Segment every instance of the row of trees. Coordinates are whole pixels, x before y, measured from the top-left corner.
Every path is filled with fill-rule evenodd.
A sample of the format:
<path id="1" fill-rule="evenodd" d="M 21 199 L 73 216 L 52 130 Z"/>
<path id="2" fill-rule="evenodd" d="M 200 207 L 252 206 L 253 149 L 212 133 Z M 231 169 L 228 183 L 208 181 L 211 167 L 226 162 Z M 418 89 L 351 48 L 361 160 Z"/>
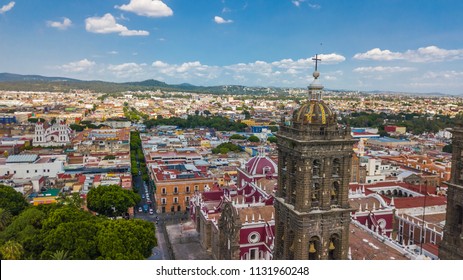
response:
<path id="1" fill-rule="evenodd" d="M 146 181 L 147 183 L 149 180 L 149 176 L 147 172 L 146 164 L 144 156 L 142 149 L 142 146 L 140 137 L 140 133 L 137 131 L 132 131 L 130 135 L 130 144 L 131 166 L 131 170 L 132 176 L 138 176 L 140 171 L 142 176 L 142 180 Z"/>
<path id="2" fill-rule="evenodd" d="M 10 187 L 0 185 L 0 246 L 0 259 L 135 259 L 145 259 L 151 255 L 151 250 L 156 245 L 156 241 L 153 224 L 139 219 L 128 220 L 124 219 L 112 220 L 103 215 L 96 216 L 77 207 L 73 204 L 56 204 L 42 205 L 35 207 L 29 206 L 22 196 Z M 91 200 L 112 201 L 111 195 L 116 192 L 113 186 L 108 186 L 110 190 L 98 198 L 95 197 Z M 113 209 L 114 201 L 103 208 Z M 103 186 L 94 190 L 103 190 Z"/>
<path id="3" fill-rule="evenodd" d="M 149 128 L 160 125 L 172 125 L 177 126 L 184 129 L 187 128 L 197 128 L 202 127 L 213 128 L 219 131 L 244 131 L 247 125 L 243 123 L 233 121 L 225 117 L 219 116 L 208 116 L 194 115 L 190 115 L 185 119 L 177 117 L 151 119 L 144 122 L 148 129 Z"/>
<path id="4" fill-rule="evenodd" d="M 149 119 L 149 115 L 146 114 L 137 110 L 133 107 L 128 107 L 128 103 L 126 102 L 125 101 L 123 109 L 125 117 L 129 120 L 133 122 L 137 122 L 143 119 L 143 120 L 147 120 Z"/>

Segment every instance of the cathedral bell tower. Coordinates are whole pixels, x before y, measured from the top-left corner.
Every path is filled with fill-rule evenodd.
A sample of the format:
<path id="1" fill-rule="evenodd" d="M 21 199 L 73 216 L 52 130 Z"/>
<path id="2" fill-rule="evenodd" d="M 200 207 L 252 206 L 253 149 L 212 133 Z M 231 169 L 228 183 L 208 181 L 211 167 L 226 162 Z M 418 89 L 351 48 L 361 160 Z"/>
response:
<path id="1" fill-rule="evenodd" d="M 338 126 L 336 119 L 336 115 L 322 99 L 323 87 L 319 80 L 318 63 L 318 55 L 314 58 L 315 62 L 314 81 L 308 86 L 308 100 L 293 114 L 291 122 L 287 123 L 283 119 L 277 134 L 278 156 L 278 188 L 274 204 L 275 208 L 275 224 L 276 230 L 274 258 L 282 260 L 303 259 L 347 259 L 350 216 L 351 210 L 348 199 L 348 189 L 353 151 L 353 145 L 356 141 L 352 139 L 349 128 Z"/>
<path id="2" fill-rule="evenodd" d="M 442 241 L 439 248 L 439 258 L 447 260 L 463 260 L 463 125 L 461 124 L 452 130 L 452 158 L 451 177 L 450 182 L 446 183 L 448 187 L 447 196 L 447 202 L 446 223 L 444 229 Z"/>

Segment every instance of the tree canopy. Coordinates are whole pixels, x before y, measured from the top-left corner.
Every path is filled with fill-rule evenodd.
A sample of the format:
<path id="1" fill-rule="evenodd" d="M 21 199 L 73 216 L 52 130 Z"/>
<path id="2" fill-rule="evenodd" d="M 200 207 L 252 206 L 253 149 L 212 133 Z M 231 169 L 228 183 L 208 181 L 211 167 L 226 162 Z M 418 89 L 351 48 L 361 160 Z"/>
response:
<path id="1" fill-rule="evenodd" d="M 241 152 L 242 150 L 242 148 L 241 147 L 230 142 L 226 142 L 219 145 L 215 148 L 212 149 L 212 153 L 214 154 L 218 154 L 218 153 L 222 154 L 226 154 L 231 151 L 234 152 Z"/>
<path id="2" fill-rule="evenodd" d="M 230 140 L 245 140 L 246 138 L 245 136 L 238 134 L 234 134 L 230 136 Z"/>
<path id="3" fill-rule="evenodd" d="M 248 126 L 243 123 L 233 121 L 225 117 L 219 116 L 206 116 L 196 115 L 192 116 L 190 115 L 185 119 L 177 117 L 166 118 L 156 119 L 151 119 L 143 123 L 149 128 L 160 125 L 173 125 L 177 126 L 181 128 L 197 128 L 202 127 L 213 128 L 219 131 L 243 131 Z"/>
<path id="4" fill-rule="evenodd" d="M 259 137 L 255 136 L 256 135 L 251 135 L 248 139 L 248 141 L 255 143 L 261 142 L 260 141 Z"/>
<path id="5" fill-rule="evenodd" d="M 3 185 L 0 185 L 0 208 L 1 208 L 8 211 L 13 215 L 17 215 L 28 206 L 27 202 L 24 198 L 21 193 L 18 192 L 11 187 Z"/>
<path id="6" fill-rule="evenodd" d="M 91 210 L 105 216 L 112 217 L 120 216 L 126 213 L 129 207 L 133 207 L 141 200 L 140 196 L 131 190 L 124 190 L 121 186 L 117 185 L 109 185 L 107 186 L 101 186 L 94 188 L 90 190 L 87 196 L 87 207 Z"/>
<path id="7" fill-rule="evenodd" d="M 14 218 L 4 231 L 0 231 L 0 254 L 2 259 L 72 259 L 76 260 L 97 259 L 145 259 L 151 255 L 151 250 L 156 244 L 155 232 L 153 223 L 137 219 L 126 220 L 122 219 L 117 220 L 109 219 L 103 216 L 96 216 L 87 211 L 65 204 L 55 204 L 53 205 L 43 205 L 36 207 L 29 207 Z"/>

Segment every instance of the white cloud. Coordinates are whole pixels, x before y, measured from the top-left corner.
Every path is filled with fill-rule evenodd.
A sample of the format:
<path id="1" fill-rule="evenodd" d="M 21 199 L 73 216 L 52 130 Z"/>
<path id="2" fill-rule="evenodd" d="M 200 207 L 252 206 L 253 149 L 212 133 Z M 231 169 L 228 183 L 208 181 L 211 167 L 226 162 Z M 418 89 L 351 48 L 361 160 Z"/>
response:
<path id="1" fill-rule="evenodd" d="M 47 26 L 59 29 L 60 30 L 65 30 L 72 25 L 72 21 L 68 18 L 64 17 L 63 20 L 63 22 L 55 21 L 47 21 Z"/>
<path id="2" fill-rule="evenodd" d="M 66 72 L 76 72 L 74 73 L 88 71 L 94 67 L 96 63 L 87 59 L 81 59 L 83 60 L 68 63 L 58 67 L 58 69 L 60 69 Z"/>
<path id="3" fill-rule="evenodd" d="M 332 54 L 320 54 L 319 53 L 318 58 L 321 59 L 321 63 L 334 64 L 339 63 L 345 61 L 345 57 L 341 55 L 334 53 L 330 53 Z"/>
<path id="4" fill-rule="evenodd" d="M 161 61 L 156 61 L 152 63 L 152 66 L 155 67 L 160 68 L 164 68 L 169 67 L 169 64 L 166 63 Z"/>
<path id="5" fill-rule="evenodd" d="M 300 4 L 306 0 L 293 0 L 292 2 L 296 7 L 300 7 Z"/>
<path id="6" fill-rule="evenodd" d="M 15 6 L 15 2 L 13 1 L 9 2 L 9 3 L 5 5 L 0 8 L 0 14 L 3 14 L 9 11 Z"/>
<path id="7" fill-rule="evenodd" d="M 111 73 L 119 78 L 127 78 L 136 76 L 144 72 L 144 67 L 147 65 L 143 63 L 142 64 L 132 63 L 122 63 L 124 64 L 113 65 L 109 65 L 107 68 Z"/>
<path id="8" fill-rule="evenodd" d="M 453 71 L 455 70 L 452 70 L 448 71 L 442 71 L 436 72 L 430 71 L 424 74 L 423 77 L 425 80 L 434 79 L 463 79 L 463 72 Z"/>
<path id="9" fill-rule="evenodd" d="M 163 2 L 159 0 L 130 0 L 129 4 L 125 4 L 121 6 L 115 6 L 115 8 L 125 11 L 132 12 L 136 14 L 141 16 L 154 17 L 163 17 L 172 16 L 174 11 Z"/>
<path id="10" fill-rule="evenodd" d="M 116 55 L 120 52 L 114 50 L 109 52 L 108 53 L 108 54 L 115 55 Z"/>
<path id="11" fill-rule="evenodd" d="M 127 27 L 117 23 L 114 17 L 109 12 L 102 17 L 90 17 L 85 20 L 86 26 L 86 30 L 89 32 L 101 34 L 117 33 L 121 36 L 145 36 L 149 35 L 149 31 L 139 30 L 129 30 Z"/>
<path id="12" fill-rule="evenodd" d="M 226 7 L 225 6 L 222 10 L 222 13 L 230 13 L 232 10 L 230 8 Z"/>
<path id="13" fill-rule="evenodd" d="M 427 47 L 423 47 L 416 50 L 408 50 L 404 52 L 393 52 L 389 50 L 382 50 L 379 48 L 375 48 L 368 51 L 364 53 L 358 53 L 354 55 L 353 59 L 366 60 L 386 61 L 395 60 L 403 60 L 413 62 L 430 62 L 447 61 L 458 60 L 463 59 L 463 49 L 456 49 L 450 50 L 442 49 L 436 46 L 429 46 Z"/>
<path id="14" fill-rule="evenodd" d="M 402 59 L 402 53 L 392 52 L 389 50 L 382 50 L 378 48 L 373 48 L 375 49 L 370 50 L 365 53 L 359 53 L 355 54 L 353 58 L 355 59 L 364 60 L 389 60 Z"/>
<path id="15" fill-rule="evenodd" d="M 308 3 L 308 6 L 313 9 L 320 9 L 321 7 L 321 5 L 314 3 Z"/>
<path id="16" fill-rule="evenodd" d="M 360 67 L 356 68 L 353 70 L 354 72 L 363 73 L 368 73 L 377 72 L 388 73 L 407 72 L 414 71 L 415 69 L 416 68 L 406 67 L 396 67 L 398 66 L 393 67 L 381 66 L 378 66 L 374 67 Z"/>
<path id="17" fill-rule="evenodd" d="M 234 21 L 232 20 L 226 20 L 223 18 L 219 16 L 215 16 L 214 19 L 214 21 L 218 24 L 224 24 L 231 23 Z"/>

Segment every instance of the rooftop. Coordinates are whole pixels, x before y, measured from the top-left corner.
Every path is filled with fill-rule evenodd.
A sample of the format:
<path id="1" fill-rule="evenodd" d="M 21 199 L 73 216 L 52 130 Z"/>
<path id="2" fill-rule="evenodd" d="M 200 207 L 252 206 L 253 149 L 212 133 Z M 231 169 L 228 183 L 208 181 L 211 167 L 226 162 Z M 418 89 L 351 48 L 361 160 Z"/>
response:
<path id="1" fill-rule="evenodd" d="M 6 163 L 32 163 L 36 161 L 38 157 L 38 155 L 32 154 L 25 154 L 23 155 L 11 155 L 7 158 Z"/>

